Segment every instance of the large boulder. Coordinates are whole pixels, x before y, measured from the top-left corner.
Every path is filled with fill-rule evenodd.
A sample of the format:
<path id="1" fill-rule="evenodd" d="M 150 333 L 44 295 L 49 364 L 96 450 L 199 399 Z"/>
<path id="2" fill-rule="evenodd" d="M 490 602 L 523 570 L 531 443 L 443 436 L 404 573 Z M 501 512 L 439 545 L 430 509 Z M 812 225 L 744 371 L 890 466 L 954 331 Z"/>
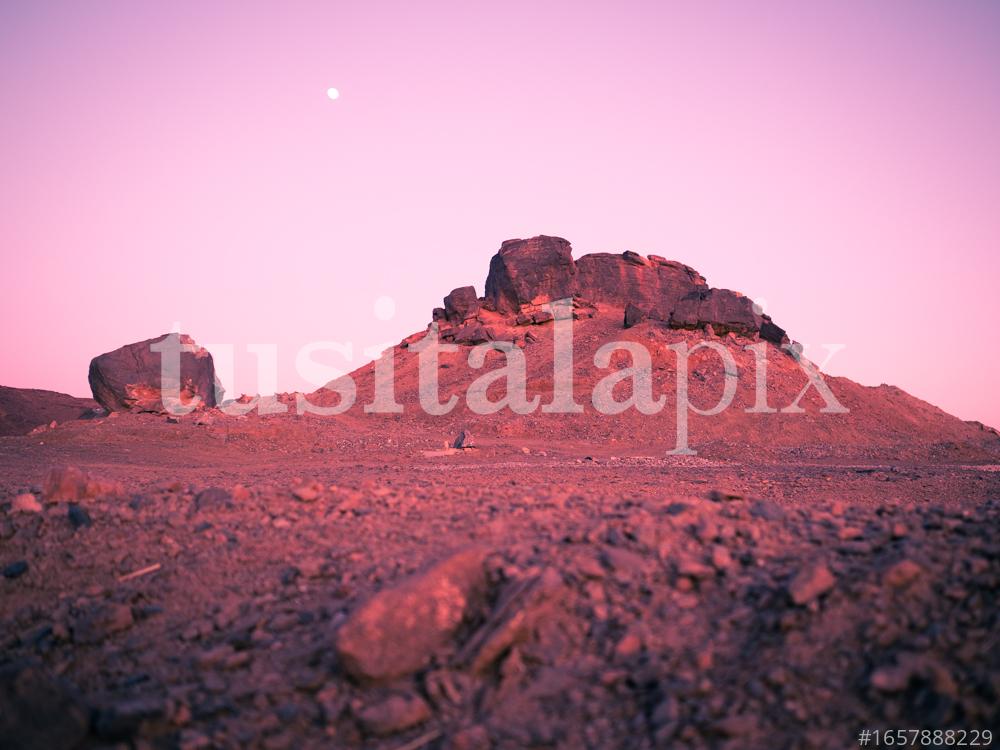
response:
<path id="1" fill-rule="evenodd" d="M 35 428 L 53 422 L 64 422 L 92 416 L 98 405 L 95 401 L 46 390 L 16 388 L 0 386 L 0 435 L 21 435 L 26 434 Z"/>
<path id="2" fill-rule="evenodd" d="M 444 300 L 444 318 L 456 326 L 469 319 L 474 318 L 478 315 L 480 308 L 480 303 L 473 286 L 467 286 L 454 289 Z"/>
<path id="3" fill-rule="evenodd" d="M 746 335 L 759 333 L 761 338 L 780 345 L 785 339 L 785 331 L 773 323 L 769 316 L 758 313 L 752 300 L 736 292 L 725 289 L 703 289 L 691 292 L 679 301 L 673 311 L 670 322 L 671 327 L 686 329 L 702 328 L 710 324 L 715 333 L 724 334 L 730 332 Z"/>
<path id="4" fill-rule="evenodd" d="M 191 337 L 183 334 L 173 333 L 128 345 L 96 357 L 91 361 L 88 378 L 95 399 L 108 411 L 129 411 L 161 413 L 167 410 L 163 403 L 164 391 L 171 390 L 179 391 L 181 406 L 189 406 L 195 397 L 200 397 L 200 406 L 213 407 L 222 399 L 222 390 L 216 378 L 212 356 L 208 351 L 198 346 Z M 180 347 L 180 368 L 178 381 L 162 381 L 161 352 L 152 350 L 154 344 Z M 168 341 L 168 337 L 175 337 L 174 341 Z"/>
<path id="5" fill-rule="evenodd" d="M 685 265 L 653 256 L 647 258 L 633 252 L 627 251 L 621 254 L 597 253 L 585 255 L 576 262 L 578 295 L 589 301 L 623 308 L 631 303 L 644 311 L 648 317 L 667 322 L 676 304 L 687 294 L 706 287 L 704 278 L 693 269 Z"/>
<path id="6" fill-rule="evenodd" d="M 492 258 L 485 288 L 485 296 L 497 312 L 508 314 L 517 313 L 522 305 L 539 304 L 572 296 L 576 290 L 575 280 L 576 272 L 570 243 L 560 237 L 538 236 L 527 240 L 517 239 L 503 242 L 499 252 Z"/>

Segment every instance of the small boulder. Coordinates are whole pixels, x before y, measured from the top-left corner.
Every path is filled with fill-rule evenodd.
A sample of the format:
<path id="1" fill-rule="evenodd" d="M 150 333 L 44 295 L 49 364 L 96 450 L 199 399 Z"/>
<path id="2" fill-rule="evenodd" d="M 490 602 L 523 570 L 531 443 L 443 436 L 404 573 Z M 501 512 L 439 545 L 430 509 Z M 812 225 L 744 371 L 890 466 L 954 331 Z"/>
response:
<path id="1" fill-rule="evenodd" d="M 338 630 L 335 639 L 335 652 L 345 671 L 359 681 L 377 683 L 409 675 L 427 666 L 437 650 L 446 645 L 457 629 L 483 599 L 487 585 L 485 568 L 486 550 L 476 547 L 455 554 L 426 571 L 400 584 L 377 593 L 353 612 Z"/>
<path id="2" fill-rule="evenodd" d="M 456 437 L 451 446 L 456 449 L 471 449 L 477 447 L 471 432 L 462 429 Z"/>
<path id="3" fill-rule="evenodd" d="M 466 286 L 455 289 L 444 298 L 444 318 L 456 326 L 469 319 L 474 318 L 478 315 L 480 308 L 480 303 L 472 286 Z"/>

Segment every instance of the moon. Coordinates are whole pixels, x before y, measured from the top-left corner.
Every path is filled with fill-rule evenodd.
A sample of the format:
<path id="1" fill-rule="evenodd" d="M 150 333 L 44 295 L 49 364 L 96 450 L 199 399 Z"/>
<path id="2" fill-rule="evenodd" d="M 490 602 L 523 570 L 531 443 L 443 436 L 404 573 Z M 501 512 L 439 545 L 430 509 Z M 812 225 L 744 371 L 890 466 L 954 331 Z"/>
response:
<path id="1" fill-rule="evenodd" d="M 327 89 L 327 95 L 329 99 L 334 100 L 338 99 L 340 95 L 339 89 L 332 87 Z"/>

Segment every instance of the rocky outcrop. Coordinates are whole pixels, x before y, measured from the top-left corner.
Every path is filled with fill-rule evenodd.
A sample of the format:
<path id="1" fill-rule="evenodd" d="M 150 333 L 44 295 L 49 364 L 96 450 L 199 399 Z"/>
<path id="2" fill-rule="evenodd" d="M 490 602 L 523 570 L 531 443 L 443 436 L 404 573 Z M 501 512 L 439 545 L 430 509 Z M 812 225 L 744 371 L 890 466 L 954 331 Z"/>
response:
<path id="1" fill-rule="evenodd" d="M 679 300 L 692 291 L 707 288 L 704 278 L 693 269 L 682 264 L 662 259 L 642 256 L 629 250 L 621 254 L 596 253 L 583 256 L 576 263 L 578 271 L 578 294 L 589 301 L 619 307 L 632 303 L 651 319 L 667 321 Z"/>
<path id="2" fill-rule="evenodd" d="M 629 328 L 647 320 L 677 328 L 701 328 L 722 335 L 729 333 L 760 338 L 779 344 L 787 341 L 784 330 L 754 308 L 752 301 L 734 291 L 709 288 L 704 277 L 691 267 L 656 255 L 643 256 L 635 252 L 587 254 L 574 261 L 570 242 L 558 237 L 539 236 L 529 239 L 506 240 L 491 261 L 483 298 L 476 298 L 473 286 L 456 288 L 444 300 L 444 307 L 434 309 L 433 320 L 440 324 L 441 338 L 470 346 L 487 341 L 505 339 L 523 343 L 529 334 L 504 334 L 501 329 L 544 324 L 554 319 L 548 303 L 572 297 L 574 318 L 591 317 L 599 305 L 624 310 L 624 327 Z"/>
<path id="3" fill-rule="evenodd" d="M 202 406 L 213 407 L 221 400 L 222 390 L 216 378 L 212 356 L 208 351 L 198 346 L 190 336 L 173 333 L 124 346 L 114 351 L 97 356 L 91 361 L 88 378 L 95 399 L 108 411 L 164 412 L 163 392 L 172 389 L 179 393 L 182 406 L 190 404 L 195 397 L 200 397 Z M 174 343 L 181 347 L 179 382 L 162 382 L 161 353 L 152 349 L 153 344 L 166 343 L 169 336 L 178 337 Z"/>
<path id="4" fill-rule="evenodd" d="M 35 428 L 55 422 L 64 422 L 92 416 L 99 405 L 91 399 L 79 398 L 62 393 L 44 390 L 15 388 L 0 386 L 0 435 L 21 435 L 29 433 Z"/>
<path id="5" fill-rule="evenodd" d="M 715 333 L 722 334 L 732 332 L 745 335 L 759 333 L 760 337 L 778 344 L 785 340 L 785 331 L 773 323 L 769 316 L 757 312 L 751 299 L 733 291 L 724 289 L 706 289 L 693 291 L 680 300 L 674 309 L 669 320 L 671 327 L 691 329 L 711 327 Z"/>
<path id="6" fill-rule="evenodd" d="M 455 289 L 444 298 L 444 318 L 454 325 L 459 325 L 465 321 L 476 317 L 480 309 L 480 303 L 473 286 L 466 286 Z"/>
<path id="7" fill-rule="evenodd" d="M 577 270 L 572 256 L 571 245 L 567 240 L 557 237 L 540 236 L 525 240 L 518 239 L 505 241 L 496 255 L 492 258 L 485 288 L 486 300 L 498 313 L 516 314 L 523 305 L 537 305 L 571 296 L 578 290 L 575 281 Z"/>

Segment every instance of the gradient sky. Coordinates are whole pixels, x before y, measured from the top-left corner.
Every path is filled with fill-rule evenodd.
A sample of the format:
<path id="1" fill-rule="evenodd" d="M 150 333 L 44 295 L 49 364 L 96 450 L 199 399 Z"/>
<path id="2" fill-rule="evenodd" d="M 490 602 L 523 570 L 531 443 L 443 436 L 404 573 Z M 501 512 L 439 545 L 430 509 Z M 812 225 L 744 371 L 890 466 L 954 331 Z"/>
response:
<path id="1" fill-rule="evenodd" d="M 358 366 L 366 347 L 396 341 L 424 326 L 445 292 L 470 282 L 482 294 L 489 259 L 503 239 L 553 233 L 570 239 L 576 252 L 635 250 L 675 258 L 698 268 L 711 283 L 763 299 L 775 320 L 806 345 L 846 344 L 826 369 L 870 385 L 891 382 L 961 417 L 1000 425 L 997 382 L 1000 260 L 1000 2 L 472 3 L 46 2 L 7 0 L 0 5 L 0 122 L 1 384 L 85 394 L 91 356 L 168 331 L 176 322 L 201 343 L 235 345 L 235 391 L 258 392 L 251 344 L 277 344 L 281 390 L 308 387 L 295 372 L 295 352 L 308 341 L 354 341 Z M 375 300 L 392 297 L 396 312 L 388 321 L 375 317 Z"/>

